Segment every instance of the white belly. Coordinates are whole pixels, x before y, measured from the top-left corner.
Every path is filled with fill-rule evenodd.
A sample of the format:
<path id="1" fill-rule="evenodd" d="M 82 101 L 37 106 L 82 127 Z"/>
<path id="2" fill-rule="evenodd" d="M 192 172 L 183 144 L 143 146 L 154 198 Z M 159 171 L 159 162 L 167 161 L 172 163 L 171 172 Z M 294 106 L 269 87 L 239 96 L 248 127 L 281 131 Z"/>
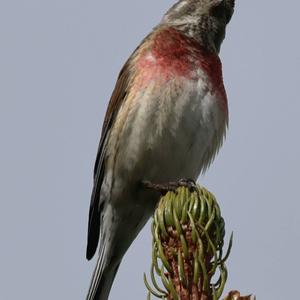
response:
<path id="1" fill-rule="evenodd" d="M 106 157 L 104 179 L 101 191 L 101 197 L 109 200 L 107 208 L 111 213 L 104 213 L 104 231 L 111 230 L 112 226 L 118 226 L 118 236 L 116 240 L 121 241 L 122 237 L 132 235 L 131 239 L 122 240 L 122 247 L 128 247 L 127 240 L 131 242 L 149 217 L 153 210 L 158 199 L 157 194 L 141 189 L 137 189 L 138 183 L 144 180 L 149 180 L 155 183 L 164 183 L 178 180 L 182 178 L 190 178 L 196 180 L 201 171 L 205 170 L 215 154 L 221 143 L 226 125 L 226 113 L 221 110 L 218 97 L 211 93 L 208 87 L 199 80 L 198 82 L 186 82 L 183 89 L 171 82 L 160 91 L 150 86 L 143 93 L 137 94 L 135 99 L 123 106 L 118 116 L 121 125 L 121 119 L 124 115 L 124 126 L 114 126 L 110 139 L 107 151 L 110 155 Z M 176 94 L 173 98 L 169 97 L 171 92 Z"/>
<path id="2" fill-rule="evenodd" d="M 218 97 L 212 93 L 206 84 L 202 80 L 196 81 L 186 81 L 181 88 L 174 83 L 167 84 L 162 91 L 155 89 L 155 83 L 140 94 L 136 95 L 136 101 L 132 101 L 133 104 L 121 134 L 116 142 L 110 144 L 119 152 L 114 162 L 114 169 L 115 175 L 119 173 L 121 177 L 125 176 L 140 180 L 144 179 L 159 182 L 189 178 L 197 179 L 201 171 L 205 170 L 218 149 L 222 140 L 226 122 L 226 115 L 220 107 Z"/>

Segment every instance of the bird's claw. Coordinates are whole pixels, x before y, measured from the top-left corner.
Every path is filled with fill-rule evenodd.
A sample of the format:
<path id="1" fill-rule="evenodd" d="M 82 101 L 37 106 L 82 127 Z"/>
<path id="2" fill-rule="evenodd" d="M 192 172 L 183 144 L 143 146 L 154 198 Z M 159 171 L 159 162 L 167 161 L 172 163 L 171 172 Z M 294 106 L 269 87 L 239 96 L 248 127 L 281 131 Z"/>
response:
<path id="1" fill-rule="evenodd" d="M 196 184 L 194 180 L 192 179 L 181 179 L 177 182 L 158 183 L 154 183 L 152 182 L 147 180 L 143 180 L 142 183 L 143 187 L 150 189 L 156 190 L 160 192 L 163 195 L 170 191 L 175 192 L 176 192 L 177 188 L 181 186 L 186 187 L 192 192 L 195 190 L 196 186 Z"/>
<path id="2" fill-rule="evenodd" d="M 151 189 L 159 191 L 162 195 L 163 195 L 170 191 L 175 192 L 178 187 L 178 183 L 173 182 L 163 183 L 154 183 L 150 181 L 144 180 L 142 182 L 143 187 L 148 188 L 146 189 Z"/>
<path id="3" fill-rule="evenodd" d="M 196 189 L 196 182 L 192 179 L 180 179 L 178 182 L 178 186 L 180 186 L 187 187 L 190 191 L 191 192 L 195 191 Z"/>

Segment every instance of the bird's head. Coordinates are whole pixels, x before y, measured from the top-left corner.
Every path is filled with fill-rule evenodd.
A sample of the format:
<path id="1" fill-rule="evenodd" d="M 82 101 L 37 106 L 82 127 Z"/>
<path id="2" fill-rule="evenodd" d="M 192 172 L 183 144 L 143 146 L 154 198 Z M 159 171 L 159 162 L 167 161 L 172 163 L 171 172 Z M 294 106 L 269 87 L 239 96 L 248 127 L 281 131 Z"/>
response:
<path id="1" fill-rule="evenodd" d="M 232 16 L 234 8 L 234 0 L 179 0 L 176 4 L 171 7 L 164 16 L 161 23 L 163 25 L 167 25 L 172 26 L 182 31 L 200 42 L 205 46 L 214 51 L 219 52 L 221 44 L 225 36 L 225 32 L 226 26 L 229 22 Z"/>

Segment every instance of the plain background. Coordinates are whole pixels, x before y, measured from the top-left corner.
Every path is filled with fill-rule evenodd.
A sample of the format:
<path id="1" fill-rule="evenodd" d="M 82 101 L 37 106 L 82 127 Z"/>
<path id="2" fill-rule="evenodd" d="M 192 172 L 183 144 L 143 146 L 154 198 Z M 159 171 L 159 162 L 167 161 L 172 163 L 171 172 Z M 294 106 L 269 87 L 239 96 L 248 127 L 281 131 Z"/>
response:
<path id="1" fill-rule="evenodd" d="M 140 41 L 159 21 L 163 13 L 174 2 L 170 0 L 129 0 L 125 1 L 65 0 L 0 0 L 0 7 L 0 183 L 0 300 L 26 299 L 39 300 L 84 299 L 95 263 L 85 261 L 87 218 L 92 182 L 92 171 L 105 110 L 118 73 L 123 63 Z M 217 158 L 205 176 L 198 179 L 218 197 L 226 223 L 227 235 L 234 230 L 234 246 L 228 263 L 229 279 L 225 290 L 238 289 L 244 294 L 254 292 L 259 299 L 296 299 L 299 285 L 300 223 L 299 175 L 300 159 L 299 124 L 300 120 L 299 87 L 300 47 L 299 38 L 299 1 L 241 1 L 236 2 L 236 12 L 228 28 L 226 39 L 221 50 L 225 83 L 229 100 L 230 126 L 226 141 Z M 146 299 L 146 290 L 143 283 L 143 272 L 148 272 L 150 267 L 151 237 L 148 223 L 125 257 L 115 281 L 110 299 Z"/>

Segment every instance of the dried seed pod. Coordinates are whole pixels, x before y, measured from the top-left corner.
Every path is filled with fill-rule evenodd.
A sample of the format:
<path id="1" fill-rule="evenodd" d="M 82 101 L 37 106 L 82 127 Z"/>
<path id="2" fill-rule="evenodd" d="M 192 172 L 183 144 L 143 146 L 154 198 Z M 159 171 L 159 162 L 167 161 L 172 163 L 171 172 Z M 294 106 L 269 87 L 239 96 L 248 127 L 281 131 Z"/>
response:
<path id="1" fill-rule="evenodd" d="M 256 297 L 251 295 L 243 296 L 240 295 L 240 292 L 239 292 L 235 290 L 233 291 L 232 291 L 223 299 L 226 300 L 255 300 L 256 298 Z"/>

